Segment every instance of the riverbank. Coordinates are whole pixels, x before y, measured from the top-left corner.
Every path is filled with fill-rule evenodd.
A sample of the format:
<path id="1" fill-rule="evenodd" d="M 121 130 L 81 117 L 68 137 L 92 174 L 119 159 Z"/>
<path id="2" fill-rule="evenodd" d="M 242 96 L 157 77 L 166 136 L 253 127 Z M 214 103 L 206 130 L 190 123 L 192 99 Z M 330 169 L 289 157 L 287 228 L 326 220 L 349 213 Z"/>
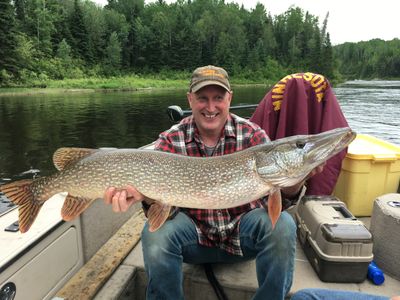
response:
<path id="1" fill-rule="evenodd" d="M 47 94 L 74 93 L 88 93 L 97 92 L 120 91 L 142 91 L 158 89 L 187 89 L 189 74 L 186 76 L 181 76 L 184 78 L 175 78 L 171 79 L 154 76 L 140 76 L 136 75 L 132 76 L 115 77 L 107 78 L 87 78 L 77 79 L 51 80 L 40 82 L 36 82 L 30 87 L 20 86 L 22 87 L 0 88 L 0 96 L 26 95 Z M 271 80 L 259 81 L 258 82 L 244 79 L 232 78 L 231 82 L 233 86 L 254 85 L 262 85 L 271 86 L 275 81 Z"/>
<path id="2" fill-rule="evenodd" d="M 24 95 L 45 94 L 74 93 L 88 93 L 106 91 L 134 91 L 154 89 L 177 88 L 183 88 L 187 86 L 187 81 L 177 79 L 169 80 L 131 76 L 127 77 L 97 78 L 68 79 L 64 80 L 51 80 L 43 82 L 38 82 L 33 85 L 33 87 L 24 87 L 0 88 L 0 96 Z"/>

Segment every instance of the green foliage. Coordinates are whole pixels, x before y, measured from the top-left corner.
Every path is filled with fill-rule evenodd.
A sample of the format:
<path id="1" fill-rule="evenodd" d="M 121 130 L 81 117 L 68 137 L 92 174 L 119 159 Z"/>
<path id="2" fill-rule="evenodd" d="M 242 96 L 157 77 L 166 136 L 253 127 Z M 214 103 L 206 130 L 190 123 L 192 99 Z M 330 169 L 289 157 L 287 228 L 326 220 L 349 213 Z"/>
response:
<path id="1" fill-rule="evenodd" d="M 383 77 L 399 77 L 400 67 L 399 41 L 372 41 L 359 44 L 346 44 L 332 47 L 328 30 L 328 13 L 321 25 L 316 17 L 294 5 L 281 15 L 271 16 L 264 4 L 258 3 L 254 9 L 248 11 L 234 3 L 227 3 L 223 0 L 179 0 L 170 4 L 161 0 L 145 5 L 144 0 L 110 0 L 104 8 L 88 0 L 0 0 L 0 79 L 2 85 L 48 86 L 52 79 L 60 80 L 89 77 L 93 78 L 119 76 L 126 74 L 150 74 L 160 73 L 160 78 L 166 79 L 182 76 L 190 77 L 190 71 L 199 65 L 216 64 L 226 68 L 234 80 L 256 82 L 274 81 L 291 72 L 311 71 L 323 74 L 331 80 L 339 80 L 344 77 L 362 78 Z"/>
<path id="2" fill-rule="evenodd" d="M 64 39 L 59 43 L 56 56 L 67 63 L 71 63 L 71 56 L 72 52 L 71 51 L 71 47 L 70 47 L 65 39 Z"/>
<path id="3" fill-rule="evenodd" d="M 13 86 L 13 74 L 9 73 L 6 69 L 0 69 L 0 87 L 6 87 Z"/>
<path id="4" fill-rule="evenodd" d="M 118 40 L 118 36 L 116 32 L 113 32 L 110 36 L 106 50 L 105 66 L 106 68 L 105 73 L 109 75 L 114 74 L 114 76 L 119 69 L 121 64 L 121 46 L 119 41 Z"/>
<path id="5" fill-rule="evenodd" d="M 394 78 L 400 78 L 400 39 L 394 39 L 390 41 L 385 41 L 377 39 L 365 42 L 353 43 L 345 43 L 341 45 L 335 46 L 333 50 L 334 54 L 334 58 L 338 61 L 339 71 L 345 78 L 352 79 L 358 78 L 362 79 L 385 78 L 389 79 Z"/>
<path id="6" fill-rule="evenodd" d="M 15 11 L 15 15 L 19 22 L 24 22 L 25 18 L 25 1 L 27 0 L 14 0 Z"/>
<path id="7" fill-rule="evenodd" d="M 91 55 L 91 50 L 89 47 L 89 36 L 86 25 L 84 21 L 84 17 L 83 12 L 81 5 L 78 0 L 74 0 L 74 8 L 72 13 L 70 17 L 70 30 L 72 37 L 72 41 L 73 49 L 76 55 L 81 58 L 90 63 L 92 58 Z"/>
<path id="8" fill-rule="evenodd" d="M 37 45 L 36 47 L 44 56 L 48 57 L 52 57 L 52 42 L 51 37 L 55 31 L 54 20 L 53 21 L 54 16 L 52 12 L 47 5 L 48 3 L 44 0 L 36 0 L 36 8 L 34 12 L 35 13 L 36 29 L 36 41 Z"/>
<path id="9" fill-rule="evenodd" d="M 22 33 L 20 33 L 15 36 L 17 43 L 18 47 L 16 48 L 16 52 L 15 52 L 19 67 L 20 66 L 21 66 L 20 70 L 23 69 L 27 69 L 32 70 L 34 69 L 34 65 L 37 60 L 38 52 L 35 48 L 33 42 L 29 37 Z"/>
<path id="10" fill-rule="evenodd" d="M 0 70 L 5 70 L 5 72 L 1 71 L 4 76 L 1 77 L 5 81 L 8 76 L 7 74 L 17 75 L 18 70 L 17 63 L 17 54 L 16 56 L 17 43 L 15 35 L 16 33 L 16 26 L 14 16 L 14 9 L 12 5 L 10 0 L 0 0 L 0 65 Z M 2 81 L 0 81 L 0 84 L 5 83 Z"/>

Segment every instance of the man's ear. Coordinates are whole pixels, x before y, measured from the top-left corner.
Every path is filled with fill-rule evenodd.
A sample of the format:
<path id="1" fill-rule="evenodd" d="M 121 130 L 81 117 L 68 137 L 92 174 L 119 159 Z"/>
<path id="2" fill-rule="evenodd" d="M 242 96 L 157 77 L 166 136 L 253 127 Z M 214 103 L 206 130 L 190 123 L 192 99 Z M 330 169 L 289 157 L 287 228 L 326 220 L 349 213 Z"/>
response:
<path id="1" fill-rule="evenodd" d="M 228 92 L 229 94 L 229 101 L 231 104 L 233 97 L 233 91 Z"/>
<path id="2" fill-rule="evenodd" d="M 187 98 L 190 108 L 192 108 L 193 93 L 187 92 Z"/>

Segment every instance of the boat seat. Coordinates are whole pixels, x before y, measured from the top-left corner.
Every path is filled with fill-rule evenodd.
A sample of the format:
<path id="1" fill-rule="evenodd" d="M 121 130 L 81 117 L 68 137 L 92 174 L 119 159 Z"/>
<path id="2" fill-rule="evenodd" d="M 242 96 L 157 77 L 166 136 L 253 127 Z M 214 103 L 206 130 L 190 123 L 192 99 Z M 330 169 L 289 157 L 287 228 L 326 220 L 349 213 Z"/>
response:
<path id="1" fill-rule="evenodd" d="M 126 299 L 131 299 L 140 300 L 145 299 L 145 294 L 147 278 L 145 273 L 144 266 L 141 243 L 139 243 L 128 255 L 106 283 L 95 296 L 93 300 Z M 308 288 L 320 288 L 359 291 L 367 293 L 378 294 L 389 297 L 398 294 L 398 281 L 385 273 L 385 283 L 380 286 L 375 286 L 368 279 L 361 283 L 334 283 L 322 282 L 314 271 L 307 259 L 302 249 L 301 245 L 297 241 L 294 279 L 292 287 L 287 299 L 289 299 L 291 294 L 301 289 Z M 255 260 L 246 262 L 231 264 L 216 264 L 213 266 L 215 274 L 217 278 L 224 290 L 229 300 L 244 300 L 251 299 L 257 288 L 257 284 L 255 266 Z M 217 299 L 213 289 L 208 281 L 202 265 L 183 264 L 185 299 L 190 300 Z M 369 228 L 370 218 L 360 218 Z"/>

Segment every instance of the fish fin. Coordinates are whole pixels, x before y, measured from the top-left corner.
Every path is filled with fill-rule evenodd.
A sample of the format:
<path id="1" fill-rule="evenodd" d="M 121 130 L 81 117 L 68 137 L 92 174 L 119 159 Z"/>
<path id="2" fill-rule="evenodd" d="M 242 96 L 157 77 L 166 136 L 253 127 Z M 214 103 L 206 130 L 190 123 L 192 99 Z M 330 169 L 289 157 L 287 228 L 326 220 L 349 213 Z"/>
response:
<path id="1" fill-rule="evenodd" d="M 271 221 L 272 227 L 273 230 L 280 216 L 282 209 L 282 201 L 281 194 L 280 190 L 275 191 L 269 195 L 268 202 L 268 214 Z"/>
<path id="2" fill-rule="evenodd" d="M 64 170 L 68 166 L 73 164 L 85 157 L 90 155 L 100 150 L 97 149 L 64 147 L 56 150 L 53 155 L 53 162 L 56 168 L 60 171 Z"/>
<path id="3" fill-rule="evenodd" d="M 70 221 L 72 220 L 78 216 L 91 204 L 91 200 L 86 198 L 80 197 L 71 196 L 69 193 L 65 199 L 61 212 L 62 219 L 66 221 Z"/>
<path id="4" fill-rule="evenodd" d="M 170 214 L 171 210 L 172 207 L 168 205 L 163 204 L 157 201 L 155 201 L 150 207 L 147 213 L 148 220 L 149 224 L 149 232 L 153 232 L 159 229 L 165 222 L 168 218 Z"/>
<path id="5" fill-rule="evenodd" d="M 27 232 L 33 223 L 37 216 L 44 202 L 36 200 L 32 188 L 33 180 L 28 179 L 24 180 L 17 181 L 0 186 L 0 191 L 4 193 L 13 203 L 19 206 L 19 229 L 21 233 Z"/>

